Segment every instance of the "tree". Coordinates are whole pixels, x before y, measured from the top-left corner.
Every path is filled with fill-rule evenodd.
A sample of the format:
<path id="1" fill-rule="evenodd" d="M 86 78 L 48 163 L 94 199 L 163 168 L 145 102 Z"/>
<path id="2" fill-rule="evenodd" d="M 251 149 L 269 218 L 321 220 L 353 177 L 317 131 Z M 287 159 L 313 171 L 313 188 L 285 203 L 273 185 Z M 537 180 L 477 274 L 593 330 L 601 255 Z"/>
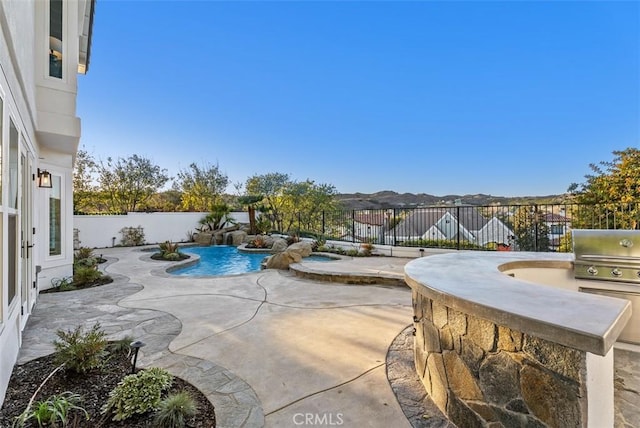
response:
<path id="1" fill-rule="evenodd" d="M 137 155 L 133 155 L 128 158 L 119 158 L 115 161 L 109 157 L 106 163 L 100 162 L 97 166 L 100 188 L 106 195 L 110 210 L 117 212 L 125 212 L 134 211 L 143 204 L 170 179 L 167 174 L 167 170 L 151 163 L 149 159 Z"/>
<path id="2" fill-rule="evenodd" d="M 269 219 L 273 227 L 280 231 L 284 231 L 281 209 L 283 202 L 280 197 L 285 186 L 291 183 L 289 175 L 281 173 L 267 173 L 269 174 L 257 175 L 252 176 L 247 179 L 245 187 L 248 196 L 260 196 L 262 200 L 263 205 L 257 209 L 262 213 L 262 215 Z"/>
<path id="3" fill-rule="evenodd" d="M 524 251 L 548 251 L 550 246 L 549 233 L 549 228 L 542 218 L 542 212 L 538 210 L 538 206 L 521 206 L 515 212 L 513 218 L 513 229 L 515 237 L 515 242 L 519 250 Z"/>
<path id="4" fill-rule="evenodd" d="M 256 204 L 262 200 L 262 196 L 254 196 L 247 195 L 243 196 L 239 196 L 237 200 L 240 205 L 248 207 L 247 208 L 249 219 L 249 224 L 250 232 L 248 233 L 254 234 L 257 232 L 255 212 L 256 210 Z"/>
<path id="5" fill-rule="evenodd" d="M 166 190 L 154 194 L 145 202 L 144 207 L 145 210 L 167 212 L 176 212 L 181 211 L 182 205 L 182 192 L 175 190 Z"/>
<path id="6" fill-rule="evenodd" d="M 282 191 L 283 206 L 282 210 L 287 214 L 284 217 L 286 230 L 290 230 L 295 227 L 299 230 L 320 230 L 322 226 L 322 211 L 336 209 L 336 203 L 335 196 L 337 192 L 334 186 L 329 184 L 317 184 L 311 180 L 307 180 L 303 182 L 293 182 L 288 184 Z"/>
<path id="7" fill-rule="evenodd" d="M 72 186 L 73 184 L 73 197 L 74 211 L 87 212 L 95 211 L 98 204 L 96 202 L 97 195 L 94 180 L 94 176 L 96 169 L 96 163 L 92 156 L 84 149 L 79 149 L 75 158 L 74 164 Z"/>
<path id="8" fill-rule="evenodd" d="M 214 206 L 221 203 L 223 193 L 226 189 L 229 183 L 228 177 L 220 171 L 219 166 L 206 164 L 202 166 L 192 163 L 189 168 L 178 172 L 176 181 L 174 184 L 174 189 L 182 192 L 182 205 L 184 209 L 203 212 L 211 210 Z"/>
<path id="9" fill-rule="evenodd" d="M 586 181 L 581 184 L 573 183 L 567 191 L 574 194 L 576 203 L 590 206 L 586 207 L 579 206 L 574 210 L 572 222 L 574 227 L 579 228 L 636 229 L 640 226 L 640 149 L 634 148 L 628 148 L 621 151 L 613 151 L 614 161 L 602 161 L 597 164 L 588 165 L 594 174 L 585 175 Z"/>
<path id="10" fill-rule="evenodd" d="M 229 216 L 230 212 L 231 212 L 230 207 L 226 204 L 222 203 L 220 204 L 216 204 L 211 207 L 211 211 L 198 222 L 202 225 L 201 230 L 204 231 L 212 231 L 221 229 L 228 223 L 235 224 L 235 220 Z"/>
<path id="11" fill-rule="evenodd" d="M 318 230 L 322 225 L 322 211 L 334 209 L 336 205 L 335 195 L 337 194 L 335 187 L 329 184 L 317 184 L 311 180 L 300 182 L 291 180 L 288 174 L 278 173 L 268 173 L 270 174 L 252 176 L 247 180 L 245 188 L 248 195 L 255 196 L 261 196 L 262 207 L 261 211 L 263 216 L 269 219 L 273 227 L 282 232 L 306 230 Z"/>

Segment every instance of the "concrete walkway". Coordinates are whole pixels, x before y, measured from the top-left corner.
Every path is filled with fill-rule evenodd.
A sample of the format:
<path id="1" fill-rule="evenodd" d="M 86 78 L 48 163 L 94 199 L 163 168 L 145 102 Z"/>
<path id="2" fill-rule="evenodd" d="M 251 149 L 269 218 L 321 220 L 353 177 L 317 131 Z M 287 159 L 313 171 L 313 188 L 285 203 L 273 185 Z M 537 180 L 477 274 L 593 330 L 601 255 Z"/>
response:
<path id="1" fill-rule="evenodd" d="M 161 366 L 191 382 L 206 394 L 216 407 L 218 427 L 295 427 L 313 422 L 316 426 L 403 427 L 410 426 L 387 380 L 385 359 L 389 346 L 397 335 L 412 322 L 411 297 L 409 288 L 393 286 L 361 286 L 330 284 L 299 278 L 288 272 L 268 271 L 229 277 L 208 278 L 174 277 L 163 272 L 170 263 L 150 260 L 150 254 L 129 248 L 114 248 L 99 251 L 111 261 L 105 269 L 116 282 L 94 289 L 41 295 L 25 332 L 20 363 L 52 352 L 51 342 L 58 328 L 70 329 L 81 323 L 88 326 L 99 320 L 111 338 L 121 338 L 128 334 L 147 343 L 139 360 L 139 366 Z M 406 260 L 399 260 L 395 270 L 399 276 Z"/>

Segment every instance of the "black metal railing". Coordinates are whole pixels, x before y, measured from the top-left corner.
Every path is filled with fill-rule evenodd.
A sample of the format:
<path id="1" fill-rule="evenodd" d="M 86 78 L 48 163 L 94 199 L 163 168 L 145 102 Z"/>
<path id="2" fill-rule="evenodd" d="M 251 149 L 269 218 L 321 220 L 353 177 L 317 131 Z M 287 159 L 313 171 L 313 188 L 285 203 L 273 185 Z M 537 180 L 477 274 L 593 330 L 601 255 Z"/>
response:
<path id="1" fill-rule="evenodd" d="M 329 240 L 414 247 L 510 251 L 571 251 L 571 229 L 640 229 L 640 202 L 609 204 L 549 204 L 477 206 L 461 205 L 363 210 L 332 210 L 314 214 L 313 218 L 306 217 L 304 213 L 298 213 L 288 229 L 280 232 Z"/>

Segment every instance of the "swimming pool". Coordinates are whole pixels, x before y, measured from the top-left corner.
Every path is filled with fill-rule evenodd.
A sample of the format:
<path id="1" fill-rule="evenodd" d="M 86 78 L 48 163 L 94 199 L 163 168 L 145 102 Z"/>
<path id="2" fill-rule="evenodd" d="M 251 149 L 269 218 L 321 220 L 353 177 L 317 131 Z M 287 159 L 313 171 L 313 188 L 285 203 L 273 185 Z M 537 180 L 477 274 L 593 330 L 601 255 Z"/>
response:
<path id="1" fill-rule="evenodd" d="M 200 247 L 189 247 L 182 249 L 183 253 L 200 255 L 200 261 L 194 264 L 173 270 L 169 272 L 174 275 L 185 276 L 219 276 L 230 275 L 260 271 L 263 259 L 270 254 L 261 253 L 239 252 L 235 246 L 217 245 L 218 246 Z M 328 261 L 332 260 L 331 258 L 313 255 L 302 260 L 307 261 Z"/>

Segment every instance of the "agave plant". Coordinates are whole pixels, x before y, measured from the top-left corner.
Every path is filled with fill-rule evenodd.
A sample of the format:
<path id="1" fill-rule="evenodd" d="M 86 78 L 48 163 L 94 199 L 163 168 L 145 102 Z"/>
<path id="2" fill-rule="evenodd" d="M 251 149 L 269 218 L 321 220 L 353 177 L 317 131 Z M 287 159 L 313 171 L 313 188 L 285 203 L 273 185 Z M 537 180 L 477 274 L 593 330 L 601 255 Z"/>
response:
<path id="1" fill-rule="evenodd" d="M 166 241 L 164 242 L 159 244 L 159 248 L 162 256 L 164 257 L 166 254 L 177 253 L 179 252 L 179 244 L 177 243 L 171 243 L 170 241 Z"/>

